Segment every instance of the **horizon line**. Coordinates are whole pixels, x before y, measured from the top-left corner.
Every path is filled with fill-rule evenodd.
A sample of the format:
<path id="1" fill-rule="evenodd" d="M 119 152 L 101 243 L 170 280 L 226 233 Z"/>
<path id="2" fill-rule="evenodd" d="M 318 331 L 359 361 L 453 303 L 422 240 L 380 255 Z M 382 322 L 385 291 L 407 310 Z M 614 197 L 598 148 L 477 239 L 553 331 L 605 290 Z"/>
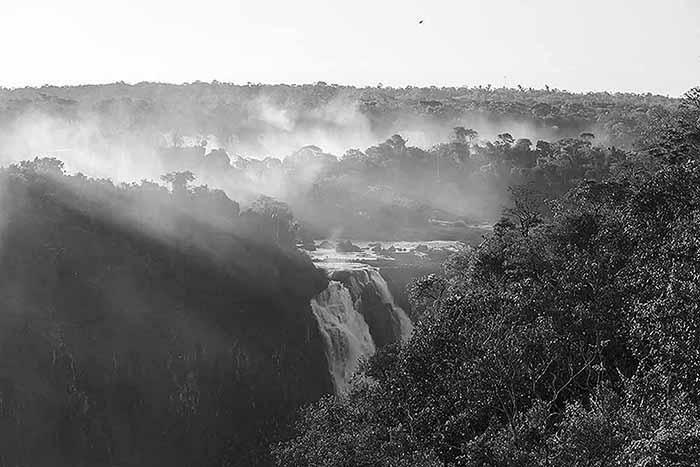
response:
<path id="1" fill-rule="evenodd" d="M 508 90 L 524 92 L 547 92 L 577 95 L 600 94 L 645 96 L 660 97 L 670 99 L 682 99 L 693 87 L 679 95 L 661 94 L 648 91 L 613 90 L 605 89 L 572 90 L 551 86 L 544 88 L 520 85 L 511 86 L 506 84 L 498 86 L 491 83 L 451 85 L 444 84 L 396 85 L 379 82 L 373 85 L 369 84 L 349 83 L 332 83 L 322 80 L 314 82 L 279 82 L 275 81 L 263 82 L 248 81 L 244 82 L 222 81 L 215 79 L 209 81 L 199 80 L 191 81 L 166 81 L 150 80 L 128 81 L 127 80 L 91 82 L 29 84 L 14 86 L 7 86 L 0 83 L 0 91 L 8 92 L 34 89 L 55 88 L 70 88 L 112 86 L 117 85 L 134 87 L 144 85 L 179 86 L 210 85 L 236 87 L 275 87 L 279 86 L 302 87 L 326 86 L 331 87 L 361 89 L 374 89 L 379 90 L 386 89 L 395 90 L 418 89 L 436 89 L 440 90 L 457 89 L 474 90 L 478 89 L 499 90 Z"/>

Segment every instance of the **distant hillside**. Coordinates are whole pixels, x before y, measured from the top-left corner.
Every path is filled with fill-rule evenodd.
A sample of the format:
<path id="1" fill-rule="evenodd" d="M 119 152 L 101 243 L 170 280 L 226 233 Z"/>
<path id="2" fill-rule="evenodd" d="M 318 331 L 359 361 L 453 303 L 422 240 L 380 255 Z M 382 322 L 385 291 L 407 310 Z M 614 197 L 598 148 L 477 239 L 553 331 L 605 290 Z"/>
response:
<path id="1" fill-rule="evenodd" d="M 283 157 L 305 144 L 316 144 L 337 154 L 354 147 L 365 147 L 399 132 L 419 145 L 430 145 L 443 140 L 453 126 L 470 126 L 489 139 L 507 130 L 516 137 L 555 139 L 574 136 L 589 130 L 613 145 L 630 147 L 649 121 L 676 108 L 680 100 L 650 94 L 608 93 L 577 94 L 555 89 L 495 88 L 489 86 L 452 88 L 363 88 L 321 83 L 313 85 L 241 85 L 196 82 L 180 85 L 153 83 L 95 85 L 10 89 L 0 90 L 0 129 L 14 125 L 28 113 L 75 121 L 84 121 L 100 130 L 100 136 L 114 137 L 128 133 L 136 137 L 157 137 L 167 133 L 169 138 L 214 137 L 219 146 L 244 155 Z"/>

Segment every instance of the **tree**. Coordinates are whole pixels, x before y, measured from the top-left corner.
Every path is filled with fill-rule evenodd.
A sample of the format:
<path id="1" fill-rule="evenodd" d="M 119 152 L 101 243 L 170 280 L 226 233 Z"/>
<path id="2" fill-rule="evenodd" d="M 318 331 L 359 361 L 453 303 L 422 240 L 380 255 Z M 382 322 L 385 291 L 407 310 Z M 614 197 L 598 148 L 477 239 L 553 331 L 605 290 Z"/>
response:
<path id="1" fill-rule="evenodd" d="M 522 235 L 527 236 L 531 228 L 543 222 L 544 196 L 536 187 L 532 182 L 525 185 L 520 185 L 508 188 L 511 195 L 512 207 L 506 208 L 504 212 L 506 216 L 516 221 Z"/>
<path id="2" fill-rule="evenodd" d="M 194 181 L 196 178 L 194 174 L 190 171 L 183 171 L 179 172 L 171 172 L 160 177 L 165 182 L 170 183 L 172 187 L 173 194 L 180 197 L 186 195 L 188 192 L 188 183 Z"/>
<path id="3" fill-rule="evenodd" d="M 471 144 L 476 137 L 478 136 L 478 132 L 475 130 L 470 128 L 468 129 L 462 126 L 458 126 L 453 129 L 453 140 L 458 143 L 464 144 L 468 142 Z"/>
<path id="4" fill-rule="evenodd" d="M 64 174 L 64 162 L 54 157 L 36 157 L 31 161 L 24 161 L 20 162 L 19 166 L 21 170 L 29 170 L 46 175 L 55 176 L 60 176 Z"/>
<path id="5" fill-rule="evenodd" d="M 512 135 L 509 133 L 504 133 L 497 135 L 497 144 L 499 144 L 505 147 L 509 147 L 514 143 L 514 139 Z"/>
<path id="6" fill-rule="evenodd" d="M 548 142 L 543 140 L 538 140 L 536 144 L 536 149 L 540 154 L 544 156 L 548 156 L 551 152 L 552 151 L 552 147 L 551 143 Z"/>
<path id="7" fill-rule="evenodd" d="M 530 139 L 526 138 L 519 138 L 515 143 L 514 148 L 515 150 L 520 151 L 526 151 L 524 152 L 530 151 L 532 145 L 532 141 Z"/>
<path id="8" fill-rule="evenodd" d="M 247 212 L 248 216 L 258 217 L 259 221 L 257 228 L 257 234 L 263 238 L 268 238 L 273 242 L 281 246 L 293 248 L 295 245 L 296 232 L 299 226 L 294 220 L 291 210 L 287 204 L 266 196 L 261 196 L 256 199 Z"/>
<path id="9" fill-rule="evenodd" d="M 406 149 L 406 141 L 401 135 L 395 134 L 387 141 L 396 153 L 403 153 Z"/>

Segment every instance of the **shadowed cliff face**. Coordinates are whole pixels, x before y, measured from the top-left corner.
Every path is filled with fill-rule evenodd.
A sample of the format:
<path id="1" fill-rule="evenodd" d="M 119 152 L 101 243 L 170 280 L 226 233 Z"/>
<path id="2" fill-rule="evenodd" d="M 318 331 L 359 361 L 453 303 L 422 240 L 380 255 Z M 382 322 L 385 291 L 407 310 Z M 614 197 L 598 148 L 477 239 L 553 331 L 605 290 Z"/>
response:
<path id="1" fill-rule="evenodd" d="M 223 227 L 227 224 L 189 217 L 187 202 L 168 198 L 156 208 L 145 202 L 134 205 L 132 198 L 91 182 L 69 183 L 64 176 L 33 170 L 4 171 L 0 176 L 2 215 L 0 228 L 0 463 L 11 465 L 61 466 L 90 465 L 253 465 L 265 463 L 267 446 L 280 423 L 300 405 L 334 389 L 324 354 L 325 345 L 309 304 L 311 298 L 325 288 L 328 280 L 303 257 L 275 246 L 248 239 Z M 160 213 L 157 224 L 146 225 L 144 218 Z M 134 206 L 134 213 L 121 209 Z"/>
<path id="2" fill-rule="evenodd" d="M 334 383 L 334 388 L 337 393 L 344 392 L 361 359 L 371 356 L 378 348 L 391 343 L 403 342 L 412 336 L 413 325 L 403 309 L 396 305 L 386 282 L 377 269 L 370 266 L 362 266 L 344 270 L 337 270 L 330 273 L 331 281 L 326 289 L 312 300 L 312 307 L 326 346 L 325 354 Z"/>
<path id="3" fill-rule="evenodd" d="M 349 291 L 356 308 L 364 317 L 368 324 L 374 342 L 379 347 L 396 342 L 402 342 L 411 336 L 413 325 L 403 309 L 396 305 L 386 282 L 377 269 L 372 267 L 362 269 L 345 271 L 334 271 L 330 279 L 342 282 Z"/>

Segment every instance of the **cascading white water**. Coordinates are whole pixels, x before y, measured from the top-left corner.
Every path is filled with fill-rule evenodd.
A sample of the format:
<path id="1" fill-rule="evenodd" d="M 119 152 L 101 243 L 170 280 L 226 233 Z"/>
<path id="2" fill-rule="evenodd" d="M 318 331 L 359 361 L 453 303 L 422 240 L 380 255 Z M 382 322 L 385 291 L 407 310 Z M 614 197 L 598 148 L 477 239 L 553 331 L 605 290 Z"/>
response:
<path id="1" fill-rule="evenodd" d="M 326 356 L 336 393 L 344 392 L 350 379 L 357 368 L 361 358 L 371 356 L 375 351 L 375 346 L 367 324 L 361 314 L 356 311 L 348 289 L 341 282 L 331 281 L 326 289 L 310 301 L 312 310 L 317 320 L 326 349 Z"/>
<path id="2" fill-rule="evenodd" d="M 377 347 L 407 340 L 412 333 L 413 325 L 403 309 L 395 305 L 393 298 L 386 282 L 377 269 L 370 266 L 364 266 L 341 270 L 335 270 L 330 273 L 331 280 L 328 287 L 311 301 L 312 308 L 325 342 L 329 369 L 335 385 L 336 392 L 340 393 L 346 390 L 350 379 L 357 369 L 361 358 L 373 355 Z"/>

